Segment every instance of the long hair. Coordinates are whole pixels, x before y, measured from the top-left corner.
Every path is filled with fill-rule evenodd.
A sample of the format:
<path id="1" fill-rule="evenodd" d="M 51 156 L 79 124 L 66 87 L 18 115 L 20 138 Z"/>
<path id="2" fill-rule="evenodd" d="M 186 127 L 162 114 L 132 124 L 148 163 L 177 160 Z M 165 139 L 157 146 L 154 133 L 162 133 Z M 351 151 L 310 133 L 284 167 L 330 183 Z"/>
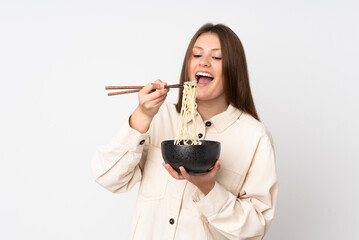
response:
<path id="1" fill-rule="evenodd" d="M 222 68 L 224 81 L 223 86 L 227 102 L 236 108 L 241 110 L 249 114 L 259 121 L 259 119 L 252 96 L 250 87 L 249 78 L 246 59 L 244 49 L 240 40 L 236 34 L 228 27 L 222 24 L 218 24 L 214 25 L 210 23 L 204 25 L 195 33 L 190 42 L 185 55 L 180 76 L 180 83 L 182 84 L 189 80 L 188 66 L 192 53 L 193 46 L 200 35 L 208 32 L 216 34 L 219 38 L 222 52 Z M 182 104 L 183 89 L 180 89 L 178 101 L 176 107 L 177 111 L 180 112 Z"/>

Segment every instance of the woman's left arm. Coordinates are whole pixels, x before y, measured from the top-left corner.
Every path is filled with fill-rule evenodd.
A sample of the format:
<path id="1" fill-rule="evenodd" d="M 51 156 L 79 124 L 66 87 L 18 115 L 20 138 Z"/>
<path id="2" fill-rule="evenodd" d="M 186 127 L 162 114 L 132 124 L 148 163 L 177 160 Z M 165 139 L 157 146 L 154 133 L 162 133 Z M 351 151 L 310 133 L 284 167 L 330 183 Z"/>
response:
<path id="1" fill-rule="evenodd" d="M 266 232 L 273 218 L 278 189 L 275 161 L 275 155 L 271 139 L 268 135 L 264 135 L 260 139 L 249 169 L 238 197 L 234 195 L 217 182 L 211 191 L 205 196 L 201 191 L 197 191 L 193 199 L 199 210 L 206 218 L 211 226 L 219 233 L 229 239 L 262 239 Z"/>
<path id="2" fill-rule="evenodd" d="M 199 188 L 192 198 L 201 214 L 207 219 L 208 223 L 215 232 L 229 239 L 262 239 L 266 232 L 273 218 L 278 188 L 275 163 L 275 157 L 272 142 L 268 135 L 263 135 L 259 141 L 249 169 L 240 192 L 239 196 L 235 196 L 220 184 L 214 180 L 219 168 L 219 160 L 216 164 L 213 170 L 206 175 L 192 176 L 187 174 L 183 168 L 181 169 L 182 175 L 180 175 L 172 169 L 169 165 L 165 164 L 164 165 L 171 175 L 177 179 L 185 179 L 191 182 Z"/>

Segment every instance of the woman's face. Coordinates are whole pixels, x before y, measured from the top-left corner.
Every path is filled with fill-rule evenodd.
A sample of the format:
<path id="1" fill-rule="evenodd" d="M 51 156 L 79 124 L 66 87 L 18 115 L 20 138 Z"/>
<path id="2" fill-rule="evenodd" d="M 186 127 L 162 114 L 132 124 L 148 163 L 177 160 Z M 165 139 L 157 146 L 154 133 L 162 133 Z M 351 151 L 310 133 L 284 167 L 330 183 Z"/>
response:
<path id="1" fill-rule="evenodd" d="M 189 60 L 189 77 L 190 81 L 197 81 L 197 101 L 217 100 L 226 101 L 223 86 L 222 59 L 222 55 L 220 41 L 218 35 L 213 33 L 208 32 L 200 35 L 196 41 L 192 50 L 192 55 Z"/>

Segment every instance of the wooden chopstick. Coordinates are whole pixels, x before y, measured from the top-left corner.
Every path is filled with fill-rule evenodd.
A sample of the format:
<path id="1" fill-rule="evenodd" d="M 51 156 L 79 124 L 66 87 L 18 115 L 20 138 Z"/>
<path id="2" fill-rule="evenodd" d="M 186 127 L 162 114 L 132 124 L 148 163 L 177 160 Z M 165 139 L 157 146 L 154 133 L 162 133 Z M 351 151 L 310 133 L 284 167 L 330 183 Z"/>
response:
<path id="1" fill-rule="evenodd" d="M 114 92 L 108 93 L 108 96 L 120 95 L 130 93 L 138 92 L 145 86 L 106 86 L 105 89 L 107 90 L 111 90 L 128 89 L 135 89 L 133 90 L 124 91 Z M 179 88 L 183 87 L 183 84 L 174 84 L 170 85 L 166 85 L 166 88 Z"/>
<path id="2" fill-rule="evenodd" d="M 138 92 L 142 89 L 137 89 L 135 90 L 122 91 L 118 92 L 113 92 L 106 94 L 109 96 L 119 95 Z"/>
<path id="3" fill-rule="evenodd" d="M 127 89 L 141 89 L 145 86 L 106 86 L 105 89 L 108 90 Z M 166 88 L 179 88 L 184 86 L 181 84 L 173 84 L 171 85 L 166 85 Z"/>
<path id="4" fill-rule="evenodd" d="M 106 86 L 105 89 L 108 90 L 124 89 L 141 89 L 145 86 Z"/>

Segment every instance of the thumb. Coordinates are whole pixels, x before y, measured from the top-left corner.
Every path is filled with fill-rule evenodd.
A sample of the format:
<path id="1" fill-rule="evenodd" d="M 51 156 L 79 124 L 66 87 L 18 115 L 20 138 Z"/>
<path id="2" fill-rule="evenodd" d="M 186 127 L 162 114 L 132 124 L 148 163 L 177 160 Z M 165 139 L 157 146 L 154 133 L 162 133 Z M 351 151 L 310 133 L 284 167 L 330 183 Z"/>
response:
<path id="1" fill-rule="evenodd" d="M 166 87 L 167 83 L 163 82 L 159 79 L 157 79 L 153 84 L 156 89 L 162 89 Z"/>
<path id="2" fill-rule="evenodd" d="M 217 160 L 214 167 L 212 171 L 216 174 L 218 173 L 216 172 L 218 172 L 220 168 L 220 164 L 221 160 Z"/>

